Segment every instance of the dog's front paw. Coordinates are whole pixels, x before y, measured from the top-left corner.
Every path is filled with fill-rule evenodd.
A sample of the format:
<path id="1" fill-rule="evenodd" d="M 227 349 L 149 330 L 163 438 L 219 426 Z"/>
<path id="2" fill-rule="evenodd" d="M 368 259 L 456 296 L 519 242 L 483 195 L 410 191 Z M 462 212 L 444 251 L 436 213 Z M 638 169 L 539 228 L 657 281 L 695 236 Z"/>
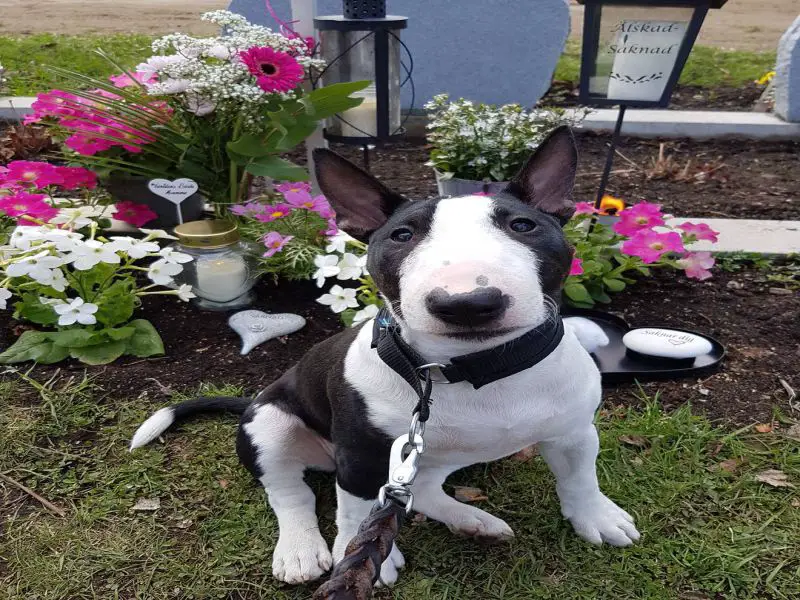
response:
<path id="1" fill-rule="evenodd" d="M 514 537 L 514 532 L 503 520 L 475 507 L 463 506 L 449 515 L 445 523 L 452 532 L 474 538 L 485 543 L 494 543 L 507 541 Z"/>
<path id="2" fill-rule="evenodd" d="M 633 517 L 614 503 L 603 494 L 597 494 L 596 496 L 576 504 L 574 508 L 564 508 L 564 515 L 571 523 L 577 534 L 586 541 L 599 545 L 604 542 L 614 546 L 624 547 L 632 544 L 640 539 L 640 535 L 635 526 Z"/>
<path id="3" fill-rule="evenodd" d="M 393 544 L 392 550 L 386 560 L 382 563 L 380 577 L 376 583 L 376 587 L 386 586 L 391 587 L 396 583 L 399 575 L 398 571 L 405 566 L 405 561 L 404 557 L 398 548 L 396 544 Z"/>
<path id="4" fill-rule="evenodd" d="M 332 567 L 332 557 L 325 541 L 320 535 L 296 534 L 287 532 L 287 535 L 281 534 L 273 555 L 272 573 L 276 579 L 291 584 L 299 584 L 317 579 Z"/>

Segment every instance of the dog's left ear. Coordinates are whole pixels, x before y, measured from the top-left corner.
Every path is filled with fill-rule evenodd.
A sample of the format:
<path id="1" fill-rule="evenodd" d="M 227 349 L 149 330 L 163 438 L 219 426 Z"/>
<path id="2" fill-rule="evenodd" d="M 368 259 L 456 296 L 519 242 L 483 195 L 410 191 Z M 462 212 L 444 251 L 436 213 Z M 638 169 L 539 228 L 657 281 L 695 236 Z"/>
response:
<path id="1" fill-rule="evenodd" d="M 568 126 L 561 126 L 553 131 L 534 153 L 519 173 L 509 184 L 505 191 L 532 206 L 559 219 L 563 226 L 574 214 L 575 206 L 572 194 L 577 166 L 577 148 L 572 134 Z"/>
<path id="2" fill-rule="evenodd" d="M 336 213 L 336 220 L 339 227 L 353 237 L 366 243 L 371 233 L 383 225 L 394 211 L 401 205 L 407 202 L 405 198 L 392 190 L 345 158 L 330 150 L 324 149 L 315 149 L 313 155 L 317 180 L 322 191 Z"/>

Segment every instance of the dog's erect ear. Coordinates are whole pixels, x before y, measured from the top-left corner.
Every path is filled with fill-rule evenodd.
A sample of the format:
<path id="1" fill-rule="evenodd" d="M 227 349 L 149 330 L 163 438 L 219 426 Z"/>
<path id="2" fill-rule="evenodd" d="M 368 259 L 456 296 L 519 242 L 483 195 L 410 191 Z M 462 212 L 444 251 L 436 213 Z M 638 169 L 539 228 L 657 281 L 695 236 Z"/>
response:
<path id="1" fill-rule="evenodd" d="M 317 180 L 322 191 L 335 211 L 338 226 L 354 238 L 367 242 L 371 233 L 383 225 L 391 214 L 407 200 L 349 161 L 331 150 L 323 149 L 315 149 L 313 155 Z"/>
<path id="2" fill-rule="evenodd" d="M 566 126 L 561 126 L 553 131 L 538 148 L 518 174 L 510 183 L 505 191 L 515 196 L 522 201 L 559 219 L 563 226 L 575 212 L 574 200 L 572 195 L 577 165 L 577 148 L 570 129 Z"/>

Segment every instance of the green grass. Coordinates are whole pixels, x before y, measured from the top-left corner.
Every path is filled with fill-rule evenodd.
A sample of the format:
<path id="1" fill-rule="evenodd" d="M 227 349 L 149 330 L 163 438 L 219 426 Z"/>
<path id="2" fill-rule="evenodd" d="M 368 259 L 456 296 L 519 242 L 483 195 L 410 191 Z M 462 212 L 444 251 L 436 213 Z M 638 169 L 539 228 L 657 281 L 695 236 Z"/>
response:
<path id="1" fill-rule="evenodd" d="M 800 512 L 797 489 L 772 488 L 755 481 L 754 475 L 766 469 L 780 469 L 800 488 L 800 456 L 797 443 L 776 433 L 727 432 L 684 410 L 665 415 L 653 399 L 644 411 L 618 409 L 600 414 L 602 449 L 597 468 L 604 491 L 635 515 L 644 539 L 632 549 L 597 548 L 580 541 L 560 517 L 550 474 L 539 457 L 525 464 L 510 459 L 460 472 L 448 483 L 481 486 L 490 499 L 477 504 L 509 522 L 518 535 L 511 544 L 487 549 L 454 536 L 434 522 L 415 523 L 404 528 L 400 542 L 409 564 L 396 588 L 377 592 L 377 599 L 526 600 L 532 598 L 606 598 L 611 599 L 800 598 Z M 129 454 L 126 446 L 138 423 L 163 401 L 106 396 L 89 381 L 51 382 L 33 399 L 11 375 L 0 387 L 0 469 L 68 512 L 64 519 L 48 512 L 35 501 L 9 487 L 1 489 L 0 596 L 9 600 L 222 598 L 239 599 L 307 599 L 314 588 L 275 585 L 269 572 L 277 528 L 262 492 L 234 456 L 235 419 L 231 416 L 198 420 L 166 435 L 166 442 Z M 333 534 L 334 497 L 331 476 L 317 475 L 310 479 L 318 494 L 323 532 L 329 540 Z M 133 513 L 130 509 L 139 498 L 159 498 L 162 507 L 154 513 Z M 744 461 L 734 474 L 718 468 L 720 462 L 734 457 Z M 619 436 L 642 436 L 645 447 L 620 443 Z"/>
<path id="2" fill-rule="evenodd" d="M 130 34 L 61 36 L 49 34 L 40 34 L 19 38 L 0 36 L 0 61 L 8 71 L 9 87 L 11 95 L 31 95 L 51 89 L 58 84 L 58 78 L 46 70 L 45 65 L 67 68 L 92 76 L 105 77 L 117 71 L 91 50 L 101 47 L 121 64 L 130 68 L 150 55 L 149 47 L 152 37 Z M 680 83 L 707 87 L 728 86 L 740 86 L 755 80 L 774 68 L 775 52 L 760 53 L 741 51 L 728 51 L 710 47 L 695 46 L 682 75 Z M 555 79 L 577 82 L 580 68 L 580 43 L 572 39 L 558 64 Z"/>
<path id="3" fill-rule="evenodd" d="M 122 65 L 131 68 L 151 55 L 150 44 L 153 38 L 147 35 L 135 34 L 79 35 L 71 36 L 47 34 L 39 34 L 18 38 L 0 35 L 0 61 L 7 71 L 7 86 L 11 95 L 34 95 L 58 86 L 59 78 L 47 70 L 46 66 L 55 66 L 73 70 L 86 75 L 104 78 L 118 71 L 103 58 L 92 51 L 98 48 L 103 49 Z"/>

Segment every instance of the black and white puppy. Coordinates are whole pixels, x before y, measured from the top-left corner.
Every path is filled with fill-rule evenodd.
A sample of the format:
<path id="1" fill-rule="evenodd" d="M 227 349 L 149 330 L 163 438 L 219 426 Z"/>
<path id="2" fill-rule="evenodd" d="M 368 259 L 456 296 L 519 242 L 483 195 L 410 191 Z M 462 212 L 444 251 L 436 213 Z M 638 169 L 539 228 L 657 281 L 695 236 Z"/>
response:
<path id="1" fill-rule="evenodd" d="M 336 211 L 340 228 L 369 244 L 368 267 L 401 329 L 403 338 L 428 361 L 446 363 L 449 358 L 500 345 L 559 315 L 557 304 L 573 253 L 560 228 L 574 211 L 572 192 L 578 154 L 570 131 L 562 127 L 545 141 L 505 192 L 494 197 L 471 196 L 410 202 L 332 151 L 320 150 L 315 155 L 318 183 Z M 391 441 L 408 431 L 410 416 L 419 399 L 410 386 L 378 357 L 371 345 L 372 324 L 346 330 L 312 348 L 300 362 L 251 401 L 242 399 L 201 399 L 157 411 L 135 432 L 130 449 L 150 443 L 175 422 L 195 412 L 226 409 L 243 411 L 236 447 L 242 462 L 262 482 L 281 529 L 272 563 L 275 578 L 295 584 L 318 578 L 338 560 L 375 501 L 379 488 L 386 482 Z M 601 399 L 601 376 L 586 347 L 603 345 L 604 335 L 596 326 L 580 320 L 567 323 L 565 334 L 557 348 L 538 365 L 475 390 L 470 384 L 434 385 L 432 410 L 425 434 L 426 449 L 413 489 L 414 509 L 460 533 L 482 538 L 507 539 L 514 535 L 508 523 L 476 507 L 458 502 L 442 490 L 450 473 L 472 464 L 500 459 L 535 443 L 556 477 L 561 509 L 579 536 L 590 542 L 626 546 L 639 539 L 632 517 L 599 491 L 595 468 L 599 439 L 592 419 Z M 305 469 L 336 471 L 338 533 L 331 553 L 318 528 L 314 494 L 304 481 Z M 396 545 L 381 569 L 381 581 L 392 584 L 405 560 Z M 447 297 L 459 297 L 459 311 L 448 310 Z M 470 294 L 476 299 L 471 313 Z M 487 310 L 486 301 L 498 303 Z"/>

